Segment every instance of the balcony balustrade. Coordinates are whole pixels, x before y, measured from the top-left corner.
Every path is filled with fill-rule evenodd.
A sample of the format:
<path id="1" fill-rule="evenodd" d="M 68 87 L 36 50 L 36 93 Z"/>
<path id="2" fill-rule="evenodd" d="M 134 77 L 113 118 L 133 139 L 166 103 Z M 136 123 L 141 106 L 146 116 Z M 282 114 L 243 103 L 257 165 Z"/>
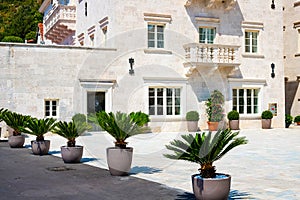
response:
<path id="1" fill-rule="evenodd" d="M 62 42 L 71 35 L 75 33 L 76 19 L 76 6 L 56 5 L 54 5 L 54 6 L 47 14 L 44 18 L 45 37 L 48 39 L 52 40 L 52 42 L 59 44 Z"/>
<path id="2" fill-rule="evenodd" d="M 234 67 L 240 65 L 237 54 L 239 49 L 239 46 L 230 45 L 214 44 L 213 44 L 192 43 L 184 45 L 185 52 L 186 52 L 185 56 L 187 63 L 186 61 L 185 65 L 189 65 L 194 67 L 201 66 L 225 66 Z"/>

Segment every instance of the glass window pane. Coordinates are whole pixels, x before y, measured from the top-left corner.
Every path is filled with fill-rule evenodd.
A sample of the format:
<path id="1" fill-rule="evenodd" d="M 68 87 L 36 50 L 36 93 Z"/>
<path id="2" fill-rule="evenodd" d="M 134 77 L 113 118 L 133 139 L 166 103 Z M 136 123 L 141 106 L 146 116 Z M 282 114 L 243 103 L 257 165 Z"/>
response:
<path id="1" fill-rule="evenodd" d="M 157 48 L 164 48 L 164 42 L 162 41 L 158 41 L 157 44 Z"/>
<path id="2" fill-rule="evenodd" d="M 163 115 L 163 107 L 162 106 L 158 106 L 157 109 L 157 115 Z"/>

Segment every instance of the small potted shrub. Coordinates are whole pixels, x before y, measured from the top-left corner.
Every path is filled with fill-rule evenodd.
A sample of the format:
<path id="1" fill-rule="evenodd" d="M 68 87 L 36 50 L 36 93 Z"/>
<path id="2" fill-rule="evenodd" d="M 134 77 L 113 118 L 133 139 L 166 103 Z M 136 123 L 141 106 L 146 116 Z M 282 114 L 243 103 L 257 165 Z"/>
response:
<path id="1" fill-rule="evenodd" d="M 199 113 L 196 111 L 190 111 L 186 113 L 187 127 L 189 132 L 196 132 L 198 129 Z"/>
<path id="2" fill-rule="evenodd" d="M 45 140 L 43 135 L 50 131 L 54 128 L 56 120 L 52 118 L 40 119 L 34 118 L 30 118 L 27 123 L 25 128 L 22 128 L 22 132 L 36 136 L 36 140 L 32 140 L 31 143 L 32 151 L 34 155 L 47 155 L 49 151 L 50 145 L 50 140 Z"/>
<path id="3" fill-rule="evenodd" d="M 235 110 L 230 111 L 227 115 L 227 117 L 229 121 L 229 128 L 232 130 L 239 130 L 239 113 Z"/>
<path id="4" fill-rule="evenodd" d="M 13 133 L 8 138 L 8 144 L 9 144 L 11 148 L 22 148 L 24 144 L 25 140 L 25 135 L 23 135 L 21 130 L 25 127 L 27 123 L 30 118 L 30 116 L 26 116 L 18 113 L 9 111 L 4 111 L 6 112 L 2 113 L 2 119 L 7 125 L 8 126 L 13 129 Z"/>
<path id="5" fill-rule="evenodd" d="M 293 117 L 289 114 L 285 114 L 285 127 L 288 128 L 289 128 L 289 127 L 293 122 Z"/>
<path id="6" fill-rule="evenodd" d="M 294 118 L 294 122 L 298 125 L 300 125 L 300 115 L 299 115 Z"/>
<path id="7" fill-rule="evenodd" d="M 145 125 L 148 121 L 148 117 L 145 117 L 146 114 L 132 112 L 132 113 L 128 114 L 121 112 L 117 112 L 114 114 L 113 112 L 107 113 L 104 111 L 100 112 L 96 113 L 98 123 L 102 129 L 108 132 L 115 140 L 115 146 L 107 148 L 106 151 L 108 167 L 111 175 L 116 176 L 123 176 L 128 174 L 131 168 L 133 149 L 132 147 L 127 147 L 127 143 L 125 140 L 130 137 L 135 135 L 145 133 L 150 129 Z"/>
<path id="8" fill-rule="evenodd" d="M 218 160 L 231 150 L 236 147 L 240 145 L 246 144 L 248 142 L 245 137 L 237 137 L 240 132 L 233 132 L 229 129 L 224 130 L 218 130 L 215 135 L 211 132 L 193 135 L 191 134 L 181 136 L 183 140 L 176 140 L 171 141 L 169 145 L 166 145 L 166 148 L 174 152 L 174 154 L 164 154 L 165 157 L 172 159 L 184 160 L 200 164 L 199 174 L 192 175 L 192 185 L 194 194 L 196 197 L 196 199 L 214 199 L 216 200 L 227 199 L 230 191 L 231 176 L 227 174 L 217 173 L 216 172 L 215 166 L 213 166 L 213 162 Z"/>
<path id="9" fill-rule="evenodd" d="M 271 124 L 273 116 L 273 113 L 270 111 L 268 110 L 264 110 L 266 111 L 263 111 L 261 115 L 262 123 L 262 128 L 265 129 L 269 129 L 271 128 Z"/>
<path id="10" fill-rule="evenodd" d="M 61 152 L 62 158 L 65 163 L 79 163 L 81 160 L 83 152 L 83 146 L 79 145 L 76 145 L 76 138 L 86 131 L 89 130 L 90 126 L 87 122 L 78 123 L 78 120 L 77 122 L 73 120 L 69 122 L 61 121 L 60 121 L 55 124 L 55 127 L 52 132 L 57 134 L 67 139 L 67 146 L 61 146 Z"/>
<path id="11" fill-rule="evenodd" d="M 208 127 L 209 131 L 214 131 L 218 130 L 219 122 L 223 120 L 224 114 L 224 108 L 223 110 L 224 103 L 224 101 L 225 103 L 223 94 L 219 91 L 218 90 L 214 90 L 211 94 L 206 103 L 206 111 L 208 118 Z"/>

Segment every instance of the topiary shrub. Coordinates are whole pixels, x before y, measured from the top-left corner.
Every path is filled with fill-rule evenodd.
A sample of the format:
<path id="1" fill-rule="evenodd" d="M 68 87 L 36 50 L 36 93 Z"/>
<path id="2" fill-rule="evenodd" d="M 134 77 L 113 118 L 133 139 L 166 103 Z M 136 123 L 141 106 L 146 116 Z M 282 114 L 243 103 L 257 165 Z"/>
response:
<path id="1" fill-rule="evenodd" d="M 235 110 L 231 110 L 233 111 L 230 111 L 227 115 L 228 120 L 239 120 L 239 113 Z"/>
<path id="2" fill-rule="evenodd" d="M 285 114 L 285 122 L 286 128 L 290 128 L 288 127 L 292 124 L 293 120 L 293 117 L 289 114 Z"/>
<path id="3" fill-rule="evenodd" d="M 199 113 L 196 111 L 190 111 L 186 113 L 186 120 L 189 121 L 198 121 L 199 119 Z"/>
<path id="4" fill-rule="evenodd" d="M 2 40 L 1 42 L 8 42 L 19 43 L 23 43 L 24 42 L 23 39 L 17 36 L 5 36 Z"/>
<path id="5" fill-rule="evenodd" d="M 263 119 L 272 119 L 273 117 L 273 113 L 271 111 L 267 110 L 266 110 L 262 112 L 261 117 Z"/>
<path id="6" fill-rule="evenodd" d="M 296 123 L 300 122 L 300 115 L 296 116 L 294 119 L 295 124 Z"/>

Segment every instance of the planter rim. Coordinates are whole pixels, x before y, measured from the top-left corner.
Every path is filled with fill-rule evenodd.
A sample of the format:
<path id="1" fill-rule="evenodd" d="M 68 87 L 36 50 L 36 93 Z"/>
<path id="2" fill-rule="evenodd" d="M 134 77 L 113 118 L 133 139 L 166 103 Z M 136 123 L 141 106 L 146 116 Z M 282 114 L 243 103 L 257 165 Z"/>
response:
<path id="1" fill-rule="evenodd" d="M 121 147 L 107 147 L 107 149 L 121 149 L 119 150 L 126 149 L 133 149 L 133 147 L 119 148 Z"/>
<path id="2" fill-rule="evenodd" d="M 38 142 L 51 141 L 49 140 L 37 141 L 38 140 L 31 140 L 31 142 Z"/>
<path id="3" fill-rule="evenodd" d="M 193 173 L 192 178 L 196 178 L 195 177 L 198 176 L 202 178 L 197 178 L 198 179 L 209 180 L 213 180 L 211 181 L 216 180 L 222 180 L 226 179 L 231 178 L 231 175 L 223 173 L 215 173 L 218 175 L 223 175 L 227 177 L 223 178 L 203 178 L 201 177 L 199 173 L 198 174 L 194 174 Z"/>
<path id="4" fill-rule="evenodd" d="M 69 147 L 65 145 L 60 147 L 63 148 L 83 148 L 83 146 L 81 145 L 75 145 L 75 147 Z"/>

